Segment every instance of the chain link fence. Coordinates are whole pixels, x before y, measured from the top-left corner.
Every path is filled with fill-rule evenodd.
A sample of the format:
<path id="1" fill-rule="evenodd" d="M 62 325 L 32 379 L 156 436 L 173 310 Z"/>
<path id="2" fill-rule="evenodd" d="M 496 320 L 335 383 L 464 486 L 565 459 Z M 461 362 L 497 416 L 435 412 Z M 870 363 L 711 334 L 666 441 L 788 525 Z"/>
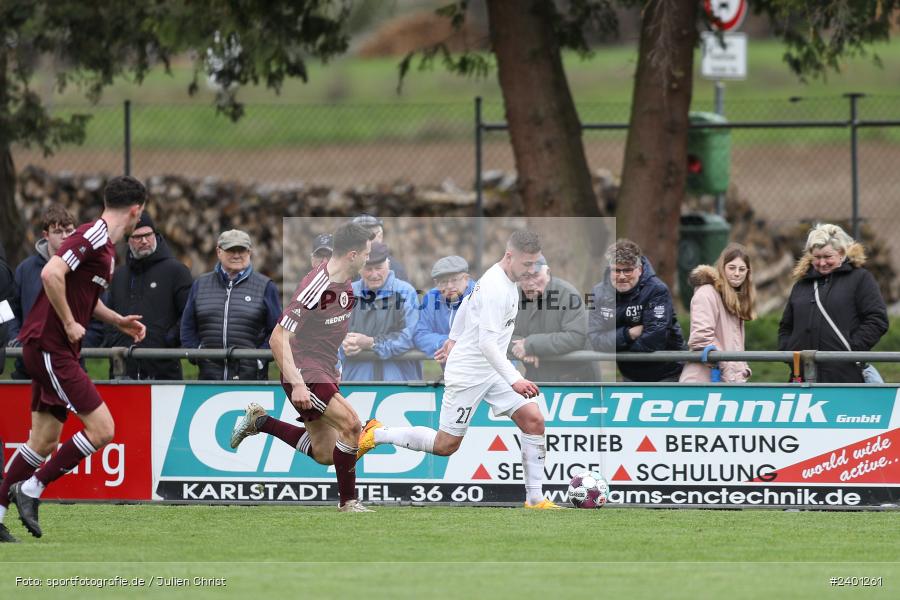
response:
<path id="1" fill-rule="evenodd" d="M 258 182 L 276 186 L 320 186 L 341 189 L 392 184 L 399 181 L 456 192 L 472 192 L 476 181 L 474 103 L 340 105 L 248 104 L 244 118 L 234 124 L 205 104 L 147 104 L 137 101 L 130 107 L 131 173 L 142 178 L 161 175 L 177 175 L 224 182 Z M 820 98 L 788 98 L 765 100 L 725 100 L 725 116 L 733 123 L 753 125 L 731 130 L 732 144 L 730 197 L 745 202 L 766 230 L 784 230 L 814 221 L 847 222 L 852 216 L 850 100 L 843 96 Z M 900 96 L 868 96 L 859 98 L 857 120 L 872 124 L 858 129 L 858 202 L 861 221 L 890 254 L 893 264 L 900 265 L 900 210 Z M 125 162 L 126 119 L 123 105 L 102 105 L 89 108 L 92 115 L 84 145 L 65 147 L 49 158 L 32 149 L 13 148 L 18 168 L 34 165 L 55 173 L 122 173 Z M 628 104 L 579 104 L 579 115 L 584 124 L 620 125 L 620 129 L 586 129 L 583 137 L 590 167 L 603 179 L 615 184 L 621 171 L 630 108 Z M 512 180 L 514 161 L 507 133 L 503 129 L 482 130 L 482 167 L 485 181 Z M 502 101 L 485 101 L 482 108 L 484 123 L 502 124 L 505 119 Z M 819 121 L 820 126 L 776 128 L 777 123 Z M 59 105 L 53 111 L 61 116 L 79 111 L 75 107 Z M 713 112 L 712 101 L 695 103 L 694 110 Z M 715 204 L 701 198 L 702 209 L 714 210 Z"/>

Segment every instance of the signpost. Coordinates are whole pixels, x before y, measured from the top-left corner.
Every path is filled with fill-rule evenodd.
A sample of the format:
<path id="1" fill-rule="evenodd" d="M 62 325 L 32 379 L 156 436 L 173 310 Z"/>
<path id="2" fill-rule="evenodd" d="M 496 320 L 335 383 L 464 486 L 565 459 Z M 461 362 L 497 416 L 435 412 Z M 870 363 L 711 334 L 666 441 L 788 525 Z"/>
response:
<path id="1" fill-rule="evenodd" d="M 705 31 L 702 35 L 701 77 L 715 81 L 715 112 L 720 115 L 724 115 L 724 80 L 742 80 L 747 78 L 747 38 L 745 34 L 735 32 L 742 24 L 748 9 L 747 0 L 704 0 L 704 9 L 714 30 L 720 34 Z M 718 194 L 716 200 L 716 214 L 724 215 L 725 194 Z"/>

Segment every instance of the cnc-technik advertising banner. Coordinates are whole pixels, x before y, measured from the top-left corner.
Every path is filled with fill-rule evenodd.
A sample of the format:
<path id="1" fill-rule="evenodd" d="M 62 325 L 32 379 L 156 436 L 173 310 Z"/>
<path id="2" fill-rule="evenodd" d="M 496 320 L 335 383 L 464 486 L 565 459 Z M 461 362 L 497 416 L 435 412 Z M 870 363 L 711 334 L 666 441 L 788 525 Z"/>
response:
<path id="1" fill-rule="evenodd" d="M 599 470 L 611 483 L 613 504 L 835 507 L 876 506 L 900 502 L 900 407 L 897 387 L 620 385 L 544 387 L 539 402 L 547 423 L 546 493 L 561 502 L 571 475 L 586 469 Z M 67 475 L 46 494 L 58 498 L 147 499 L 217 503 L 238 501 L 337 502 L 333 468 L 320 465 L 267 434 L 247 438 L 236 451 L 229 447 L 230 432 L 249 402 L 258 402 L 273 416 L 292 422 L 297 415 L 279 386 L 155 385 L 101 385 L 117 422 L 115 448 L 92 458 L 90 472 Z M 508 418 L 495 418 L 484 403 L 477 408 L 461 450 L 451 457 L 438 457 L 388 446 L 377 447 L 356 466 L 361 499 L 371 502 L 522 502 L 524 492 L 518 430 Z M 437 427 L 442 387 L 347 385 L 342 388 L 363 421 L 374 416 L 388 425 Z M 29 387 L 4 384 L 5 417 L 0 427 L 7 459 L 27 437 Z"/>

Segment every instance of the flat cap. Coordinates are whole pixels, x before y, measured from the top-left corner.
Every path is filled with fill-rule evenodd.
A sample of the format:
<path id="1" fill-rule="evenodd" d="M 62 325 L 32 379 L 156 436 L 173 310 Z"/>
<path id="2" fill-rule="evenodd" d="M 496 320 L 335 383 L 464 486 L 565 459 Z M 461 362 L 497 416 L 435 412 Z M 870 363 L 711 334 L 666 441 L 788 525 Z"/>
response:
<path id="1" fill-rule="evenodd" d="M 442 258 L 435 262 L 431 272 L 431 278 L 438 278 L 442 276 L 458 273 L 468 272 L 469 266 L 465 259 L 456 255 L 450 255 Z"/>

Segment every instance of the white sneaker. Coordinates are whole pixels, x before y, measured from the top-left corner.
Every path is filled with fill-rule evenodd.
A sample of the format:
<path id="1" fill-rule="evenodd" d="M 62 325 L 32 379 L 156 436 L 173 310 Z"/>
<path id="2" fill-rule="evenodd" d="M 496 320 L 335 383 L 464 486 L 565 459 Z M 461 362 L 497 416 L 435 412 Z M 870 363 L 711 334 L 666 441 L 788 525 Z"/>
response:
<path id="1" fill-rule="evenodd" d="M 236 449 L 245 438 L 249 436 L 255 435 L 260 432 L 256 428 L 256 419 L 267 414 L 264 408 L 260 405 L 256 403 L 250 403 L 247 408 L 244 416 L 234 429 L 231 436 L 230 445 L 231 449 Z"/>
<path id="2" fill-rule="evenodd" d="M 341 506 L 340 505 L 338 511 L 343 512 L 348 512 L 371 513 L 375 512 L 374 510 L 370 509 L 364 505 L 357 499 L 351 499 Z"/>

